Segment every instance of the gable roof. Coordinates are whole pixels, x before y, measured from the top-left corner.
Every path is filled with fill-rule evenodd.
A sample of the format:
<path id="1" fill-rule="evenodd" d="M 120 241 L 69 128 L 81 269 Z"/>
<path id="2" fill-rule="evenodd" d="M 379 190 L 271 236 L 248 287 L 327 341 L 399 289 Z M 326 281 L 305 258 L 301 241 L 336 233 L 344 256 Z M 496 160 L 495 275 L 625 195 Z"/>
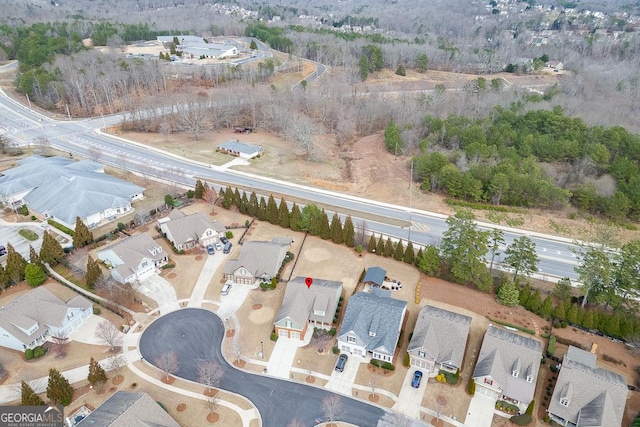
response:
<path id="1" fill-rule="evenodd" d="M 32 156 L 21 160 L 19 166 L 4 172 L 4 176 L 0 176 L 0 194 L 7 196 L 20 192 L 30 190 L 24 198 L 30 208 L 41 213 L 46 213 L 71 225 L 75 224 L 76 216 L 85 219 L 89 216 L 108 209 L 129 205 L 133 196 L 143 192 L 144 188 L 104 173 L 101 164 L 86 159 L 78 162 L 60 157 L 45 158 L 40 156 Z"/>
<path id="2" fill-rule="evenodd" d="M 313 279 L 312 285 L 308 288 L 305 282 L 306 278 L 299 276 L 287 283 L 285 293 L 281 307 L 275 319 L 275 323 L 279 322 L 287 318 L 291 318 L 293 322 L 302 327 L 310 320 L 327 323 L 331 323 L 336 310 L 342 287 L 342 282 L 333 281 L 322 279 Z M 315 310 L 325 311 L 325 315 L 321 316 L 314 313 Z"/>
<path id="3" fill-rule="evenodd" d="M 202 212 L 181 216 L 172 212 L 169 217 L 174 216 L 170 221 L 163 223 L 161 227 L 167 227 L 167 237 L 177 246 L 189 241 L 199 239 L 207 229 L 211 229 L 219 233 L 226 231 L 226 228 L 220 222 L 210 220 L 206 214 Z"/>
<path id="4" fill-rule="evenodd" d="M 407 305 L 406 301 L 402 301 L 368 292 L 358 292 L 351 297 L 348 302 L 338 337 L 342 337 L 351 331 L 365 343 L 365 348 L 369 351 L 383 348 L 390 354 L 394 354 L 399 335 L 399 331 L 403 321 L 403 315 Z M 376 336 L 371 336 L 369 332 L 373 332 Z"/>
<path id="5" fill-rule="evenodd" d="M 255 277 L 260 277 L 265 276 L 272 277 L 276 276 L 285 257 L 289 245 L 286 243 L 280 243 L 277 241 L 250 241 L 243 244 L 240 255 L 237 259 L 229 260 L 225 266 L 224 272 L 227 274 L 233 274 L 238 268 L 243 267 L 249 271 Z"/>
<path id="6" fill-rule="evenodd" d="M 371 267 L 367 269 L 367 270 L 365 275 L 363 279 L 363 283 L 373 283 L 379 286 L 382 285 L 386 276 L 386 270 L 379 267 Z"/>
<path id="7" fill-rule="evenodd" d="M 423 349 L 427 352 L 427 358 L 438 363 L 448 363 L 461 369 L 471 321 L 471 317 L 427 305 L 419 313 L 413 335 L 408 347 L 408 351 Z"/>
<path id="8" fill-rule="evenodd" d="M 226 142 L 219 145 L 218 148 L 234 152 L 244 153 L 245 154 L 250 155 L 258 153 L 262 151 L 262 147 L 242 142 L 235 140 L 231 140 Z"/>
<path id="9" fill-rule="evenodd" d="M 135 271 L 139 266 L 143 259 L 147 258 L 156 261 L 163 259 L 166 255 L 162 250 L 161 246 L 153 240 L 150 236 L 145 233 L 141 233 L 133 236 L 128 237 L 107 248 L 98 252 L 98 257 L 103 259 L 101 255 L 105 252 L 111 250 L 120 259 L 120 264 L 114 266 L 123 277 L 129 277 L 132 273 L 131 269 Z"/>
<path id="10" fill-rule="evenodd" d="M 18 297 L 0 309 L 0 326 L 24 344 L 30 344 L 35 337 L 43 333 L 48 326 L 60 327 L 63 323 L 68 310 L 72 308 L 85 309 L 91 307 L 92 303 L 87 299 L 78 295 L 65 302 L 56 296 L 44 287 L 38 287 Z M 38 329 L 32 335 L 28 335 L 19 328 L 28 329 L 38 323 Z"/>
<path id="11" fill-rule="evenodd" d="M 179 425 L 165 410 L 146 393 L 137 392 L 117 391 L 95 410 L 88 415 L 81 421 L 77 425 L 85 427 L 134 426 L 165 427 L 179 427 Z"/>
<path id="12" fill-rule="evenodd" d="M 595 355 L 575 347 L 570 346 L 563 362 L 549 406 L 549 412 L 566 420 L 576 423 L 577 427 L 586 426 L 621 426 L 628 392 L 625 379 L 621 376 L 605 369 L 597 367 Z M 561 397 L 568 399 L 568 406 L 564 406 L 560 402 Z"/>
<path id="13" fill-rule="evenodd" d="M 490 375 L 498 384 L 502 388 L 503 394 L 519 401 L 526 403 L 530 402 L 533 398 L 542 352 L 542 345 L 539 341 L 490 325 L 484 337 L 482 345 L 472 377 L 477 378 Z M 513 377 L 513 371 L 518 371 L 518 377 Z M 532 382 L 525 381 L 528 376 L 533 378 Z"/>

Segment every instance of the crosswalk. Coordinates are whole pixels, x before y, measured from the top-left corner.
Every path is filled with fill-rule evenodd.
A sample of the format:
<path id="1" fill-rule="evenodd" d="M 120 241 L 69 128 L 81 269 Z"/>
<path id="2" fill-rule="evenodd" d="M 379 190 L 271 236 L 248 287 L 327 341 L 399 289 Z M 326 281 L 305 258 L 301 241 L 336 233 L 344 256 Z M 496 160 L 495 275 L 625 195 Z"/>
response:
<path id="1" fill-rule="evenodd" d="M 428 232 L 431 230 L 429 226 L 426 225 L 421 223 L 417 223 L 412 221 L 410 227 L 412 231 L 421 232 Z"/>

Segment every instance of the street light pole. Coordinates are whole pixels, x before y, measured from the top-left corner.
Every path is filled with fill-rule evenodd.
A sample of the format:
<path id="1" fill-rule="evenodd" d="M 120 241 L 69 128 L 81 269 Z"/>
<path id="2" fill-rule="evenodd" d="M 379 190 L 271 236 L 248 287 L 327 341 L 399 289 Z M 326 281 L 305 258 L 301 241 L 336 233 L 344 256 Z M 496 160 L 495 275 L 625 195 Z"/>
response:
<path id="1" fill-rule="evenodd" d="M 412 186 L 413 170 L 414 162 L 413 157 L 411 161 L 410 171 L 409 192 L 409 223 L 408 240 L 410 243 L 411 239 L 411 230 L 412 224 L 411 220 L 412 200 Z"/>
<path id="2" fill-rule="evenodd" d="M 263 341 L 261 341 L 261 351 L 260 356 L 261 354 L 261 359 L 264 359 Z"/>

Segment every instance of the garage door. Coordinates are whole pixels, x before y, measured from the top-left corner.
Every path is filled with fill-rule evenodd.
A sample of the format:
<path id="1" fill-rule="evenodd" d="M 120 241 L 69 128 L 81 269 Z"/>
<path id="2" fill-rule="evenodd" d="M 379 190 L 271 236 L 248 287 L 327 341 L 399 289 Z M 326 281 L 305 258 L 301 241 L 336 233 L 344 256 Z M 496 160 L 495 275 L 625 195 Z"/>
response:
<path id="1" fill-rule="evenodd" d="M 292 339 L 293 338 L 296 339 L 300 339 L 300 332 L 294 331 L 292 331 L 290 335 Z"/>
<path id="2" fill-rule="evenodd" d="M 288 337 L 289 335 L 287 330 L 280 329 L 279 332 L 279 336 L 282 337 Z"/>

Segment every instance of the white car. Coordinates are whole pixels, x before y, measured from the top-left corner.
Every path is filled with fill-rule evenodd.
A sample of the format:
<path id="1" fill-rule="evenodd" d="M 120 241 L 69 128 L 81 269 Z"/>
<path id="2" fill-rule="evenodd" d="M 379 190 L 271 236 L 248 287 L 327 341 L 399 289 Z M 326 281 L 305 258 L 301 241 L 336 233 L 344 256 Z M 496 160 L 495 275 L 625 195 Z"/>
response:
<path id="1" fill-rule="evenodd" d="M 223 246 L 221 242 L 217 242 L 215 245 L 215 249 L 218 251 L 222 251 L 223 250 Z"/>

